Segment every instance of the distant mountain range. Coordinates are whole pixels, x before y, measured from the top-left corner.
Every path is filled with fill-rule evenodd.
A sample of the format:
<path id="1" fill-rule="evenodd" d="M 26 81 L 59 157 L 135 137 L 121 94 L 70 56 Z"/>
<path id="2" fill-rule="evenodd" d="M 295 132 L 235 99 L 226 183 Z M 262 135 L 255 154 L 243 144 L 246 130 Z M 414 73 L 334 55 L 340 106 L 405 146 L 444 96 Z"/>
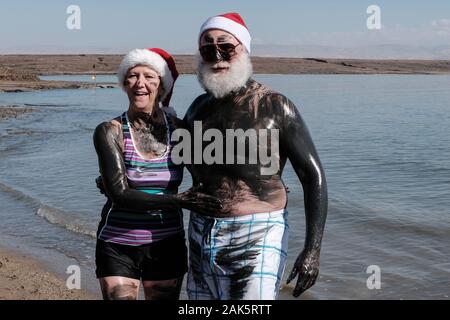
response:
<path id="1" fill-rule="evenodd" d="M 314 45 L 266 45 L 256 44 L 252 46 L 252 56 L 282 57 L 295 57 L 302 58 L 309 57 L 346 59 L 344 58 L 359 59 L 414 59 L 437 60 L 450 60 L 450 45 L 446 46 L 439 46 L 433 47 L 389 44 L 383 45 L 362 46 L 348 47 L 338 47 Z"/>

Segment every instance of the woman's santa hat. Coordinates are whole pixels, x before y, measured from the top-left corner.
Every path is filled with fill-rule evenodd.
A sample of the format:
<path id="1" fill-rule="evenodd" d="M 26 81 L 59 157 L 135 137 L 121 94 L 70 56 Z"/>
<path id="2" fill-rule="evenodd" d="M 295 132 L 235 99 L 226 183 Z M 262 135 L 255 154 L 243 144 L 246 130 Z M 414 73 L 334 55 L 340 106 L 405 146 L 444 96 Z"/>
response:
<path id="1" fill-rule="evenodd" d="M 206 20 L 204 24 L 201 26 L 199 36 L 199 44 L 202 34 L 209 29 L 219 29 L 228 32 L 234 36 L 242 43 L 250 54 L 251 48 L 251 37 L 247 27 L 244 21 L 241 16 L 237 13 L 227 13 L 211 17 Z"/>
<path id="2" fill-rule="evenodd" d="M 156 71 L 159 75 L 161 79 L 162 91 L 161 101 L 163 106 L 168 107 L 172 93 L 175 81 L 179 75 L 173 57 L 165 51 L 159 48 L 150 48 L 146 49 L 133 49 L 124 57 L 118 69 L 117 75 L 119 84 L 124 90 L 125 80 L 128 70 L 138 65 L 145 65 Z"/>

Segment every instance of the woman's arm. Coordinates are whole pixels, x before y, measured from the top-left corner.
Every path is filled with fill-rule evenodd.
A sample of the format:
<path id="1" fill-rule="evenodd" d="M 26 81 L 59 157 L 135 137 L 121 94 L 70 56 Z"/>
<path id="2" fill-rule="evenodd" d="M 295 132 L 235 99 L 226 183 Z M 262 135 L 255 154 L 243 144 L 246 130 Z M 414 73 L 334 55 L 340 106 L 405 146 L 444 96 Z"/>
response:
<path id="1" fill-rule="evenodd" d="M 143 211 L 152 210 L 173 209 L 184 208 L 194 210 L 200 213 L 206 209 L 217 208 L 221 206 L 220 202 L 214 198 L 203 194 L 197 193 L 191 189 L 180 194 L 172 195 L 153 195 L 130 188 L 126 176 L 126 170 L 121 149 L 119 143 L 119 138 L 114 126 L 111 122 L 104 122 L 96 127 L 93 138 L 94 144 L 98 157 L 99 167 L 103 182 L 104 189 L 107 195 L 117 207 Z"/>

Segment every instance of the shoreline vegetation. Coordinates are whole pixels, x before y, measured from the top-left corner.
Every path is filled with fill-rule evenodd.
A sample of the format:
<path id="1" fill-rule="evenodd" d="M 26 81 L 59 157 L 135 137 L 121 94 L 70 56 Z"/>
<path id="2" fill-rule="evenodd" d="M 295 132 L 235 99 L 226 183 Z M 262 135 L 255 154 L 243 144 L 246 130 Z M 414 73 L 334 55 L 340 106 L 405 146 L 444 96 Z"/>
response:
<path id="1" fill-rule="evenodd" d="M 56 54 L 36 55 L 0 55 L 0 92 L 19 92 L 48 89 L 94 88 L 95 84 L 91 82 L 49 81 L 40 80 L 39 75 L 109 74 L 114 75 L 123 55 L 117 54 Z M 425 74 L 429 75 L 442 74 L 450 74 L 450 60 L 378 60 L 344 59 L 298 58 L 252 57 L 254 73 L 259 74 Z M 191 55 L 173 55 L 180 74 L 194 74 L 195 57 Z M 117 83 L 97 83 L 97 87 L 104 88 L 117 87 Z"/>

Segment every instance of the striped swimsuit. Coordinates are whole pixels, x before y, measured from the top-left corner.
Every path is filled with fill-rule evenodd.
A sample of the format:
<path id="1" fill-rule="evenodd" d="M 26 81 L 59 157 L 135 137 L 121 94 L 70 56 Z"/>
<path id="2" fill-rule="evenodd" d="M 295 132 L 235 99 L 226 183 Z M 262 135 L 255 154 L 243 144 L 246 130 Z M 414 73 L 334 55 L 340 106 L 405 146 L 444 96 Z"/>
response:
<path id="1" fill-rule="evenodd" d="M 152 243 L 163 239 L 169 236 L 184 232 L 181 208 L 177 210 L 136 211 L 131 209 L 115 208 L 111 201 L 107 201 L 107 213 L 100 223 L 98 235 L 98 239 L 119 244 L 135 246 Z M 130 129 L 127 113 L 125 111 L 121 117 L 124 146 L 124 161 L 127 173 L 127 178 L 130 188 L 151 194 L 176 194 L 183 177 L 183 166 L 175 165 L 171 158 L 171 151 L 173 144 L 170 138 L 175 127 L 168 115 L 164 111 L 164 116 L 168 132 L 168 146 L 166 151 L 162 156 L 148 160 L 141 157 L 135 147 Z"/>

